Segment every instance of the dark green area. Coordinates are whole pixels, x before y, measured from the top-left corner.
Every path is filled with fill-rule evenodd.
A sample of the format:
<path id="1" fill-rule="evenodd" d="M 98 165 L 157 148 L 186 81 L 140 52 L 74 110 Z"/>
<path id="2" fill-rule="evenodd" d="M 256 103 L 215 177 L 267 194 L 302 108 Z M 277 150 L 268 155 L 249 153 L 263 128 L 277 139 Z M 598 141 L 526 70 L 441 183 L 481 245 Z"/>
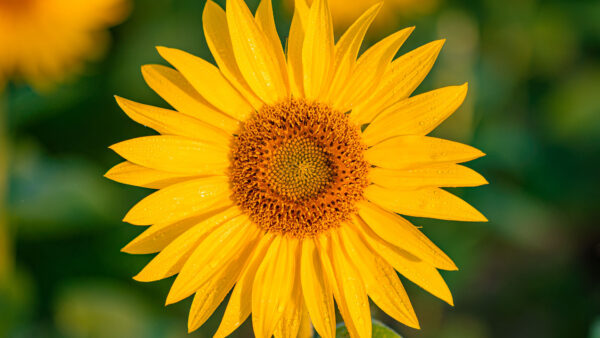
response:
<path id="1" fill-rule="evenodd" d="M 402 54 L 433 39 L 448 38 L 432 73 L 416 92 L 469 81 L 469 93 L 465 104 L 433 134 L 466 143 L 483 150 L 488 155 L 467 165 L 481 172 L 490 182 L 489 186 L 452 190 L 484 212 L 490 223 L 467 223 L 412 219 L 461 269 L 456 272 L 443 272 L 455 299 L 453 308 L 406 281 L 406 287 L 423 329 L 413 330 L 395 322 L 373 306 L 372 315 L 406 337 L 434 338 L 541 337 L 600 337 L 600 210 L 600 1 L 479 0 L 442 1 L 436 11 L 414 18 L 398 15 L 397 22 L 370 35 L 368 44 L 400 27 L 416 25 L 416 30 L 401 50 Z M 48 93 L 39 94 L 22 85 L 9 85 L 6 95 L 11 146 L 9 216 L 16 272 L 3 278 L 0 288 L 0 337 L 185 337 L 190 299 L 164 308 L 163 304 L 173 278 L 155 283 L 138 283 L 131 279 L 152 257 L 122 254 L 119 250 L 143 229 L 120 222 L 128 209 L 150 191 L 117 184 L 101 176 L 121 159 L 106 147 L 122 140 L 154 133 L 128 119 L 113 100 L 114 94 L 145 103 L 165 105 L 143 82 L 139 66 L 150 63 L 164 63 L 153 48 L 157 45 L 181 48 L 212 61 L 202 33 L 202 0 L 138 1 L 129 20 L 112 30 L 114 40 L 105 60 L 90 65 L 81 77 Z M 216 331 L 224 306 L 191 337 L 209 337 Z M 286 36 L 290 15 L 278 1 L 274 4 L 281 35 Z M 248 321 L 234 336 L 247 338 L 252 332 Z"/>

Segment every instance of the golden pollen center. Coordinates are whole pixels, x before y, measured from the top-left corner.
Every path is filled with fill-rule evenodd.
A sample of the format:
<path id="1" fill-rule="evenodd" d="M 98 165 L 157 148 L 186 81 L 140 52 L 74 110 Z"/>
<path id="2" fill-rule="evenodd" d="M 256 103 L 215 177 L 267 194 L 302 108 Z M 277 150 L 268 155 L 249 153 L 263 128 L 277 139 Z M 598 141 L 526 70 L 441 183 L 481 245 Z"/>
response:
<path id="1" fill-rule="evenodd" d="M 274 151 L 271 162 L 269 166 L 268 175 L 272 187 L 275 191 L 283 196 L 296 200 L 311 197 L 323 192 L 331 182 L 333 177 L 331 163 L 325 151 L 317 144 L 308 138 L 300 137 L 289 141 Z"/>
<path id="2" fill-rule="evenodd" d="M 230 178 L 233 193 L 232 198 L 241 209 L 248 214 L 251 220 L 263 230 L 300 238 L 314 236 L 347 221 L 356 211 L 356 203 L 363 198 L 363 190 L 368 184 L 368 165 L 364 158 L 365 147 L 361 142 L 359 127 L 351 123 L 345 114 L 333 110 L 326 105 L 292 99 L 278 104 L 264 107 L 244 123 L 232 144 Z"/>

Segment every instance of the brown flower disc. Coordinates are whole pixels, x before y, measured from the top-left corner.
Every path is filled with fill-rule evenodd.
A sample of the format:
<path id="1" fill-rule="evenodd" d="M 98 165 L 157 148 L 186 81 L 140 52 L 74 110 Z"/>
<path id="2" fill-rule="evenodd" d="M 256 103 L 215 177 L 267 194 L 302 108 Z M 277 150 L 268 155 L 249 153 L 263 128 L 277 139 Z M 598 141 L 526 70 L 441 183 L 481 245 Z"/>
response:
<path id="1" fill-rule="evenodd" d="M 233 143 L 231 155 L 230 179 L 234 200 L 256 225 L 267 231 L 301 238 L 314 236 L 328 229 L 338 226 L 356 212 L 356 202 L 363 198 L 363 190 L 368 184 L 368 165 L 364 158 L 365 147 L 361 142 L 359 129 L 349 121 L 347 115 L 333 110 L 327 105 L 292 99 L 282 103 L 264 107 L 243 124 Z"/>

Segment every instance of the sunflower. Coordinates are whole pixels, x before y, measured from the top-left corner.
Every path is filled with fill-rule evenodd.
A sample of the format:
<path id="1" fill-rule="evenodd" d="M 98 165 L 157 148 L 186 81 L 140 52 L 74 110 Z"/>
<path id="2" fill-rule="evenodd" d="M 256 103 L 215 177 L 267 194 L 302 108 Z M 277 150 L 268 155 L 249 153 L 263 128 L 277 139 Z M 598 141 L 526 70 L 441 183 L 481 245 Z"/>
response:
<path id="1" fill-rule="evenodd" d="M 476 186 L 488 183 L 478 173 L 458 164 L 485 155 L 469 146 L 426 135 L 458 108 L 467 93 L 467 85 L 451 86 L 409 97 L 431 68 L 444 41 L 431 42 L 394 60 L 395 54 L 414 28 L 406 28 L 380 41 L 357 58 L 363 36 L 382 5 L 371 6 L 334 44 L 332 21 L 327 0 L 316 0 L 310 8 L 303 0 L 297 1 L 285 53 L 275 29 L 271 0 L 262 0 L 254 16 L 242 0 L 227 0 L 226 11 L 209 0 L 203 12 L 204 36 L 218 66 L 180 50 L 158 47 L 158 53 L 175 68 L 148 64 L 141 69 L 147 84 L 175 109 L 163 109 L 116 97 L 120 106 L 130 118 L 161 133 L 117 143 L 110 148 L 127 160 L 108 171 L 106 177 L 125 184 L 158 189 L 134 206 L 123 219 L 126 223 L 151 226 L 122 249 L 129 254 L 160 253 L 134 278 L 139 281 L 157 281 L 177 274 L 166 300 L 167 305 L 194 295 L 187 326 L 191 332 L 203 324 L 232 289 L 216 338 L 228 336 L 251 315 L 256 337 L 290 337 L 310 335 L 311 324 L 322 337 L 334 337 L 336 321 L 333 299 L 353 337 L 371 337 L 369 298 L 388 315 L 413 328 L 420 326 L 397 272 L 451 305 L 453 297 L 437 269 L 456 270 L 455 263 L 400 214 L 460 221 L 486 221 L 477 210 L 440 187 Z"/>
<path id="2" fill-rule="evenodd" d="M 11 77 L 23 80 L 37 87 L 43 88 L 63 79 L 81 67 L 81 63 L 100 54 L 107 41 L 106 28 L 123 20 L 128 12 L 129 0 L 0 0 L 0 45 L 2 49 L 0 56 L 0 88 Z"/>

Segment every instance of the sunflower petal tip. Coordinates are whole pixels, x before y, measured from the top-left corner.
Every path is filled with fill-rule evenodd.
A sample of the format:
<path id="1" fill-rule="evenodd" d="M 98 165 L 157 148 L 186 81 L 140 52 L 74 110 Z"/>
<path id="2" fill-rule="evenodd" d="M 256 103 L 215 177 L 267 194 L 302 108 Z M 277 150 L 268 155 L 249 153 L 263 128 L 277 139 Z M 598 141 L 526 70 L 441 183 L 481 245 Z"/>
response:
<path id="1" fill-rule="evenodd" d="M 140 224 L 131 213 L 132 212 L 128 212 L 122 220 L 123 222 L 128 223 L 135 225 L 140 225 Z"/>
<path id="2" fill-rule="evenodd" d="M 445 38 L 434 41 L 433 44 L 434 48 L 437 49 L 438 54 L 439 52 L 443 46 L 445 44 L 446 40 Z"/>
<path id="3" fill-rule="evenodd" d="M 147 281 L 142 274 L 142 272 L 141 272 L 131 278 L 134 279 L 134 280 L 139 282 L 143 282 Z"/>
<path id="4" fill-rule="evenodd" d="M 165 307 L 166 306 L 170 305 L 176 302 L 174 299 L 174 298 L 170 292 L 167 296 L 165 303 Z"/>

